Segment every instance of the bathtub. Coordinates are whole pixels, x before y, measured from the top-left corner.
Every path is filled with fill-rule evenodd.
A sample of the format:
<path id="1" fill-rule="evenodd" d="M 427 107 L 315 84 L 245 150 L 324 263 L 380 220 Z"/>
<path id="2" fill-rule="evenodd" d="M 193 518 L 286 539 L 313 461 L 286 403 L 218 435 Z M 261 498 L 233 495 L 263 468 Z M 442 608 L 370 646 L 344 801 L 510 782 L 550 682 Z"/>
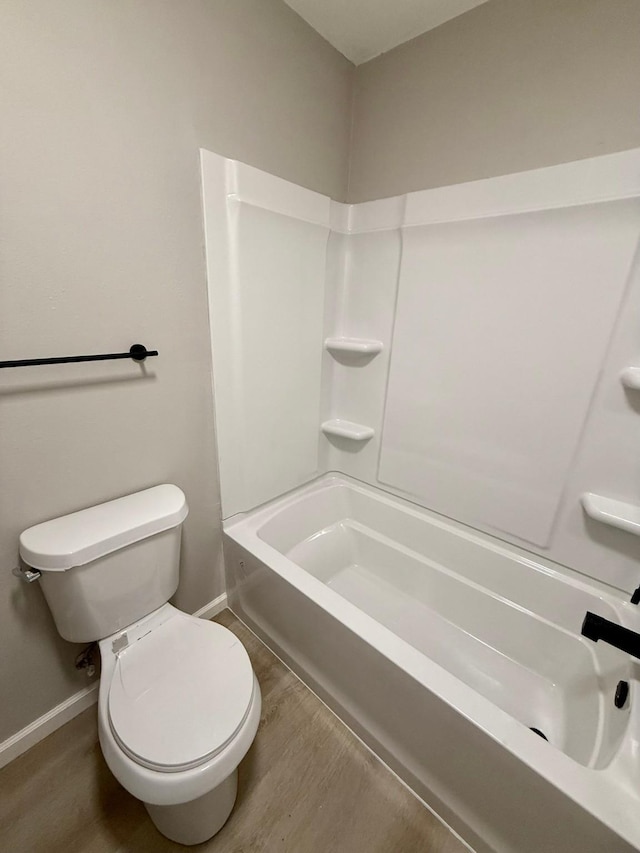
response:
<path id="1" fill-rule="evenodd" d="M 224 522 L 224 543 L 230 606 L 440 818 L 474 850 L 525 853 L 566 851 L 623 853 L 640 849 L 640 758 L 636 679 L 638 665 L 617 649 L 581 638 L 580 628 L 587 609 L 640 631 L 638 609 L 607 587 L 586 581 L 582 576 L 344 476 L 329 475 L 250 512 Z M 613 701 L 620 680 L 629 681 L 630 695 L 621 709 Z"/>

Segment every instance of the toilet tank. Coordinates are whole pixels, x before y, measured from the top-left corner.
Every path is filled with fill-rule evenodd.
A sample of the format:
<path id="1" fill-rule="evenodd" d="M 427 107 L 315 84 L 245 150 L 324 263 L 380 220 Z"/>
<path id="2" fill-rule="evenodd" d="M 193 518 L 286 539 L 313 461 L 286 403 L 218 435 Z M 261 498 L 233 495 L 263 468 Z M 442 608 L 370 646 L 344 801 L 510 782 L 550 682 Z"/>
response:
<path id="1" fill-rule="evenodd" d="M 76 642 L 88 642 L 106 637 L 135 622 L 167 602 L 177 589 L 182 522 L 187 517 L 188 507 L 184 493 L 174 485 L 164 484 L 36 525 L 20 535 L 20 556 L 27 565 L 42 572 L 40 582 L 58 631 L 64 639 Z"/>

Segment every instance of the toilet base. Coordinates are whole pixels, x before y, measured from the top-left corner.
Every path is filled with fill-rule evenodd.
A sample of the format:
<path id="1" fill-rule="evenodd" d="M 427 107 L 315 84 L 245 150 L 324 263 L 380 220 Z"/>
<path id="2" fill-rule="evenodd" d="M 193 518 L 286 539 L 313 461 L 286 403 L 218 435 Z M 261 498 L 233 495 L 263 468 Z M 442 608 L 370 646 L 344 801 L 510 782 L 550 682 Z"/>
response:
<path id="1" fill-rule="evenodd" d="M 157 829 L 165 836 L 176 843 L 190 846 L 204 842 L 217 833 L 225 823 L 230 815 L 236 799 L 237 791 L 238 770 L 236 769 L 212 790 L 197 799 L 176 805 L 162 806 L 145 803 L 147 811 Z"/>

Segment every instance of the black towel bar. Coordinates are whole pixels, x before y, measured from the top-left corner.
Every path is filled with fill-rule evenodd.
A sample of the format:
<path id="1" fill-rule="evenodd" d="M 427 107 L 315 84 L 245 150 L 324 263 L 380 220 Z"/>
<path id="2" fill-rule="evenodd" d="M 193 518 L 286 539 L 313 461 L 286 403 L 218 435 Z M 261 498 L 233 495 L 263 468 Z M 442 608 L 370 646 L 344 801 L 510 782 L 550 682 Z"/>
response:
<path id="1" fill-rule="evenodd" d="M 27 359 L 0 361 L 0 368 L 6 368 L 55 364 L 125 359 L 130 358 L 138 362 L 144 361 L 147 357 L 159 355 L 158 350 L 147 350 L 145 346 L 141 344 L 133 344 L 128 352 L 90 355 L 72 356 L 44 358 Z"/>

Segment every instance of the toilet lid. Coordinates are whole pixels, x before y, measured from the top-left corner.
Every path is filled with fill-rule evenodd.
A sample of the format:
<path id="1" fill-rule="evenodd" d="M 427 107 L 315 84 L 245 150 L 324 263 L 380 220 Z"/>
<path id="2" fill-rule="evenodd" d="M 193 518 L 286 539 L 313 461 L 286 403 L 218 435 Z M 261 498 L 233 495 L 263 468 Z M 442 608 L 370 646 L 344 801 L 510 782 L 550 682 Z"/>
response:
<path id="1" fill-rule="evenodd" d="M 247 652 L 234 634 L 218 624 L 191 617 L 178 616 L 166 621 L 118 655 L 109 691 L 108 708 L 111 729 L 121 748 L 137 763 L 158 770 L 173 772 L 192 768 L 210 759 L 231 741 L 247 716 L 254 691 L 254 675 Z"/>

